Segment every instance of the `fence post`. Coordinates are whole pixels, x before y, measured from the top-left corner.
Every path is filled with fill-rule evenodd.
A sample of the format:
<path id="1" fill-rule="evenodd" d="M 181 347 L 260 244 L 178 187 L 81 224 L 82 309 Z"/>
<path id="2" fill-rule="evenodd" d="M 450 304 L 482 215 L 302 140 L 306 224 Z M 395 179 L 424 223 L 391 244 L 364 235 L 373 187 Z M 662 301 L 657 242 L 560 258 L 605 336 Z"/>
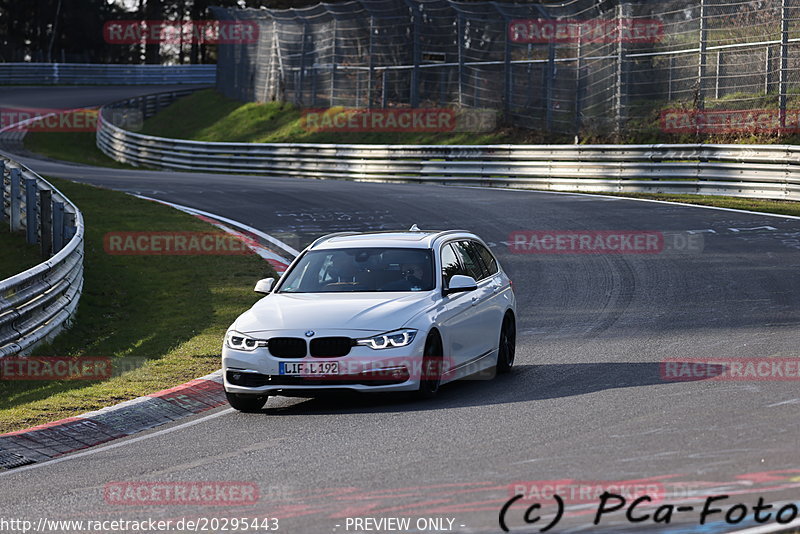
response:
<path id="1" fill-rule="evenodd" d="M 419 107 L 419 92 L 421 53 L 421 25 L 422 21 L 419 6 L 411 6 L 413 25 L 413 67 L 411 76 L 410 99 L 410 107 L 415 108 Z"/>
<path id="2" fill-rule="evenodd" d="M 770 45 L 765 45 L 765 58 L 764 81 L 764 93 L 765 95 L 769 94 L 770 80 L 771 51 Z"/>
<path id="3" fill-rule="evenodd" d="M 38 211 L 37 200 L 37 186 L 35 178 L 25 178 L 25 185 L 26 211 L 26 238 L 28 244 L 36 244 L 38 235 L 37 220 Z"/>
<path id="4" fill-rule="evenodd" d="M 509 19 L 504 16 L 503 19 L 503 26 L 506 33 L 504 52 L 504 112 L 507 120 L 509 119 L 513 89 L 512 84 L 511 44 L 508 35 Z"/>
<path id="5" fill-rule="evenodd" d="M 333 45 L 331 64 L 331 74 L 329 96 L 329 107 L 334 107 L 335 89 L 335 82 L 337 66 L 337 19 L 334 17 L 333 24 L 333 35 L 332 39 Z"/>
<path id="6" fill-rule="evenodd" d="M 706 76 L 707 25 L 706 18 L 706 0 L 700 0 L 700 37 L 698 59 L 698 73 L 696 107 L 699 111 L 704 109 L 704 83 Z"/>
<path id="7" fill-rule="evenodd" d="M 383 68 L 382 73 L 382 98 L 381 107 L 385 109 L 388 105 L 388 97 L 387 74 L 387 70 Z"/>
<path id="8" fill-rule="evenodd" d="M 54 254 L 58 252 L 63 248 L 64 244 L 64 203 L 59 201 L 53 202 L 52 225 L 53 252 Z"/>
<path id="9" fill-rule="evenodd" d="M 458 33 L 457 37 L 458 55 L 458 102 L 460 108 L 464 106 L 463 97 L 464 71 L 464 56 L 462 42 L 463 38 L 464 26 L 463 15 L 458 12 L 457 19 L 457 29 Z"/>
<path id="10" fill-rule="evenodd" d="M 305 75 L 306 64 L 307 44 L 308 39 L 307 35 L 308 31 L 308 23 L 304 21 L 303 26 L 301 53 L 300 58 L 299 77 L 295 93 L 295 100 L 298 105 L 304 105 L 304 100 L 303 95 L 304 91 Z"/>
<path id="11" fill-rule="evenodd" d="M 550 42 L 548 50 L 548 60 L 546 68 L 546 99 L 545 103 L 546 107 L 545 113 L 546 121 L 546 130 L 551 133 L 553 126 L 553 101 L 555 70 L 555 44 L 551 43 Z"/>
<path id="12" fill-rule="evenodd" d="M 670 54 L 669 58 L 668 77 L 668 96 L 667 100 L 670 101 L 672 100 L 673 75 L 674 65 L 674 56 Z"/>
<path id="13" fill-rule="evenodd" d="M 374 31 L 374 17 L 370 15 L 369 24 L 369 42 L 368 46 L 369 60 L 369 73 L 367 87 L 367 108 L 370 109 L 374 106 L 372 104 L 373 98 L 372 99 L 373 90 L 373 80 L 375 71 L 373 35 Z"/>
<path id="14" fill-rule="evenodd" d="M 41 253 L 43 258 L 49 258 L 52 254 L 53 250 L 52 205 L 52 191 L 49 189 L 42 189 L 39 193 L 40 230 L 41 240 Z"/>
<path id="15" fill-rule="evenodd" d="M 11 178 L 10 199 L 10 230 L 14 232 L 21 230 L 21 208 L 20 204 L 21 198 L 21 171 L 17 168 L 12 168 L 10 174 Z"/>
<path id="16" fill-rule="evenodd" d="M 786 128 L 786 114 L 788 86 L 788 55 L 789 33 L 789 22 L 787 0 L 781 0 L 781 32 L 780 55 L 779 99 L 779 106 L 780 126 L 781 130 Z"/>
<path id="17" fill-rule="evenodd" d="M 576 139 L 580 133 L 582 122 L 582 105 L 583 107 L 582 94 L 583 48 L 582 32 L 580 32 L 578 36 L 576 67 L 576 74 L 574 114 L 575 113 L 574 124 Z"/>
<path id="18" fill-rule="evenodd" d="M 720 99 L 720 73 L 722 57 L 722 51 L 718 49 L 717 54 L 716 62 L 717 61 L 715 72 L 715 99 Z"/>
<path id="19" fill-rule="evenodd" d="M 624 109 L 626 104 L 625 99 L 625 90 L 623 86 L 625 83 L 625 53 L 623 35 L 623 20 L 628 12 L 628 5 L 627 1 L 623 0 L 617 6 L 617 33 L 616 37 L 617 45 L 616 70 L 615 87 L 615 130 L 617 135 L 621 135 L 624 126 L 626 110 Z"/>
<path id="20" fill-rule="evenodd" d="M 314 108 L 316 107 L 317 95 L 317 82 L 318 70 L 316 65 L 311 67 L 311 107 Z"/>

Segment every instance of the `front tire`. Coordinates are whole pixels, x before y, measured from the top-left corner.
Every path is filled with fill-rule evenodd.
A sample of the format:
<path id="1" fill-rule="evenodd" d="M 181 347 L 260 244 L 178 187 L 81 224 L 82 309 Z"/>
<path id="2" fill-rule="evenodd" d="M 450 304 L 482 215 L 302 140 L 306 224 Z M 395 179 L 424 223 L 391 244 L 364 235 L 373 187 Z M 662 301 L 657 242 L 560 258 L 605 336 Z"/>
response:
<path id="1" fill-rule="evenodd" d="M 505 373 L 509 373 L 512 369 L 515 357 L 516 333 L 515 321 L 512 315 L 506 313 L 501 329 L 496 369 L 498 374 Z"/>
<path id="2" fill-rule="evenodd" d="M 425 345 L 422 366 L 422 375 L 420 379 L 419 389 L 416 396 L 421 399 L 432 399 L 438 394 L 441 384 L 441 380 L 443 357 L 442 343 L 438 335 L 432 333 L 428 338 Z"/>
<path id="3" fill-rule="evenodd" d="M 226 392 L 226 396 L 229 403 L 233 408 L 241 412 L 248 413 L 253 413 L 260 412 L 263 408 L 267 401 L 268 396 L 240 395 Z"/>

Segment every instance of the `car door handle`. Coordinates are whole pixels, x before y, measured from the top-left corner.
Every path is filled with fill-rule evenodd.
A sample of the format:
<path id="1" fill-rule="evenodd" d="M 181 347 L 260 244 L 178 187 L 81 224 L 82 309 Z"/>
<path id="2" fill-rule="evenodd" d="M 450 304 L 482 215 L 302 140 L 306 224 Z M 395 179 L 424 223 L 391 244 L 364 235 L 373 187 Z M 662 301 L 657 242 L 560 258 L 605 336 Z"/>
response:
<path id="1" fill-rule="evenodd" d="M 477 304 L 479 300 L 480 299 L 476 296 L 471 298 L 471 303 L 473 306 Z"/>

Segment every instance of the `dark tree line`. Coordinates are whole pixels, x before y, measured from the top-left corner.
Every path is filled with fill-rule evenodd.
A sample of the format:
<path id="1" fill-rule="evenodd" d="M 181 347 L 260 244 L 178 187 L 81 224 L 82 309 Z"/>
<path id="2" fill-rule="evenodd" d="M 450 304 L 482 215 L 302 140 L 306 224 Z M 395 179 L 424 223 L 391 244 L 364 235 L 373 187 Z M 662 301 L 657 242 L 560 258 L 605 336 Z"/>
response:
<path id="1" fill-rule="evenodd" d="M 216 59 L 215 45 L 191 43 L 184 43 L 180 45 L 148 44 L 123 45 L 106 43 L 102 28 L 106 22 L 118 20 L 213 20 L 208 6 L 233 7 L 266 7 L 280 9 L 302 7 L 316 4 L 321 0 L 0 0 L 0 62 L 60 62 L 152 64 L 168 63 L 213 63 Z M 612 2 L 616 0 L 578 0 L 584 2 Z M 325 0 L 332 3 L 346 0 Z"/>
<path id="2" fill-rule="evenodd" d="M 163 44 L 135 45 L 109 44 L 104 39 L 103 28 L 106 21 L 123 20 L 203 20 L 214 19 L 208 10 L 209 6 L 235 7 L 270 7 L 279 8 L 298 7 L 315 4 L 316 0 L 118 0 L 112 3 L 106 0 L 0 0 L 0 62 L 62 62 L 156 64 L 164 62 L 181 63 L 203 63 L 215 61 L 215 45 L 184 43 L 180 46 Z"/>

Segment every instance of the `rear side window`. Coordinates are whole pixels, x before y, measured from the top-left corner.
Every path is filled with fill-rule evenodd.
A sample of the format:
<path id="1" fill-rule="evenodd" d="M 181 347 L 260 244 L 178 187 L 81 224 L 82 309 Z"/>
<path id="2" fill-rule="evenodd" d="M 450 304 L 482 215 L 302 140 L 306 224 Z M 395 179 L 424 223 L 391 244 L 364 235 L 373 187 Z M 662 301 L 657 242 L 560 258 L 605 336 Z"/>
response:
<path id="1" fill-rule="evenodd" d="M 486 247 L 479 243 L 472 241 L 471 244 L 475 251 L 476 250 L 478 254 L 483 261 L 484 266 L 488 269 L 488 275 L 490 276 L 496 274 L 498 271 L 498 267 L 497 262 L 491 253 Z"/>
<path id="2" fill-rule="evenodd" d="M 472 250 L 467 241 L 461 241 L 452 244 L 460 259 L 466 271 L 466 274 L 476 280 L 480 280 L 486 277 L 481 261 L 476 252 Z"/>
<path id="3" fill-rule="evenodd" d="M 457 255 L 453 248 L 449 243 L 442 248 L 441 254 L 442 276 L 446 286 L 449 285 L 449 282 L 452 276 L 459 274 L 463 275 L 465 273 L 462 268 Z"/>

